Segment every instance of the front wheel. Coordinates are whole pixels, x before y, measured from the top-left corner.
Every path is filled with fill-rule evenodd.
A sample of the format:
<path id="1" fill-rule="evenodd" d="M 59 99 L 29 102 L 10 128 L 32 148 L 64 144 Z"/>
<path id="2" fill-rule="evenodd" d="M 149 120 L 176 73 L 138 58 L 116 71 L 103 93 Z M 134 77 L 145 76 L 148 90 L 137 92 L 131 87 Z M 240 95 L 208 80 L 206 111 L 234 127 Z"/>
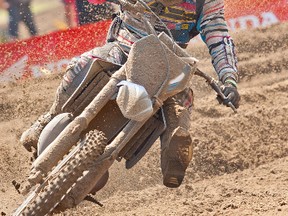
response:
<path id="1" fill-rule="evenodd" d="M 84 143 L 80 144 L 81 146 L 67 156 L 68 160 L 63 164 L 61 163 L 57 166 L 54 169 L 47 177 L 44 182 L 33 191 L 26 199 L 23 203 L 16 211 L 13 215 L 27 215 L 31 216 L 34 215 L 40 216 L 45 215 L 52 212 L 55 208 L 65 197 L 75 183 L 77 183 L 77 180 L 82 177 L 83 173 L 92 165 L 95 159 L 103 153 L 105 148 L 107 144 L 107 140 L 103 133 L 95 130 L 89 132 L 86 136 Z"/>

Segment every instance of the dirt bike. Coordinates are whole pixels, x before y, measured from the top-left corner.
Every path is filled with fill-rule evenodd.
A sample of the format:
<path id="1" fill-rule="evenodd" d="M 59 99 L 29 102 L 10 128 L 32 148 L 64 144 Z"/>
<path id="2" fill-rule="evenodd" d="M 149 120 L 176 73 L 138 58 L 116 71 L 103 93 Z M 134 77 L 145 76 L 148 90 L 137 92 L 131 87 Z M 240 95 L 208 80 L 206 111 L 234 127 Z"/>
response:
<path id="1" fill-rule="evenodd" d="M 44 215 L 76 206 L 92 191 L 100 185 L 110 166 L 117 160 L 125 160 L 126 168 L 131 168 L 143 157 L 166 128 L 165 117 L 161 108 L 165 100 L 187 88 L 193 76 L 198 75 L 205 78 L 212 87 L 221 97 L 225 98 L 217 82 L 211 77 L 197 69 L 196 62 L 165 33 L 159 35 L 151 34 L 134 43 L 129 54 L 127 61 L 124 65 L 117 65 L 97 58 L 91 63 L 89 71 L 82 82 L 62 108 L 63 113 L 55 117 L 44 129 L 39 139 L 38 157 L 33 163 L 27 183 L 23 191 L 27 196 L 21 206 L 15 211 L 14 215 Z M 189 62 L 182 60 L 189 57 Z"/>

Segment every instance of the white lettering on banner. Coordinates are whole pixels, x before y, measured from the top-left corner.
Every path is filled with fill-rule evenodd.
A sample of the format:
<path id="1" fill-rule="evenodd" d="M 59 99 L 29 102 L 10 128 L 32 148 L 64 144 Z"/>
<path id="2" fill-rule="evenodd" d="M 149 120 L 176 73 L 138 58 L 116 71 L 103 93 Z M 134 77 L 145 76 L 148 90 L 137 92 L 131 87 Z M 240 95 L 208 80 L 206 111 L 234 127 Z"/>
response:
<path id="1" fill-rule="evenodd" d="M 235 31 L 237 27 L 237 25 L 239 26 L 238 28 L 242 29 L 246 29 L 248 28 L 248 24 L 250 24 L 252 28 L 255 28 L 260 26 L 260 22 L 257 16 L 251 15 L 247 15 L 249 16 L 245 16 L 239 17 L 235 19 L 230 19 L 228 22 L 232 31 Z"/>
<path id="2" fill-rule="evenodd" d="M 27 70 L 31 70 L 32 72 L 32 76 L 35 77 L 40 77 L 46 75 L 58 73 L 63 72 L 63 69 L 66 68 L 70 60 L 66 59 L 63 59 L 57 62 L 51 63 L 46 64 L 45 66 L 39 65 L 35 65 L 29 66 L 28 59 L 28 55 L 24 56 L 8 68 L 3 71 L 0 75 L 0 82 L 14 82 L 22 78 L 25 71 Z"/>
<path id="3" fill-rule="evenodd" d="M 270 25 L 275 24 L 279 22 L 280 22 L 278 18 L 277 18 L 273 12 L 266 12 L 262 13 L 262 19 L 263 17 L 262 23 L 262 27 L 266 27 Z"/>
<path id="4" fill-rule="evenodd" d="M 51 63 L 46 64 L 45 67 L 41 65 L 34 65 L 30 67 L 33 75 L 35 77 L 40 77 L 44 75 L 52 74 L 62 72 L 64 67 L 65 69 L 66 67 L 70 61 L 71 60 L 65 59 L 63 59 L 57 62 Z"/>
<path id="5" fill-rule="evenodd" d="M 28 55 L 24 56 L 23 57 L 8 68 L 6 69 L 1 73 L 0 74 L 0 82 L 12 82 L 22 78 L 23 74 L 24 74 L 28 59 Z"/>
<path id="6" fill-rule="evenodd" d="M 263 12 L 262 14 L 261 12 L 261 17 L 257 17 L 256 15 L 251 15 L 243 16 L 235 18 L 230 19 L 227 21 L 228 25 L 232 32 L 238 29 L 244 30 L 249 28 L 266 27 L 270 25 L 275 24 L 279 22 L 279 20 L 276 15 L 272 12 Z"/>

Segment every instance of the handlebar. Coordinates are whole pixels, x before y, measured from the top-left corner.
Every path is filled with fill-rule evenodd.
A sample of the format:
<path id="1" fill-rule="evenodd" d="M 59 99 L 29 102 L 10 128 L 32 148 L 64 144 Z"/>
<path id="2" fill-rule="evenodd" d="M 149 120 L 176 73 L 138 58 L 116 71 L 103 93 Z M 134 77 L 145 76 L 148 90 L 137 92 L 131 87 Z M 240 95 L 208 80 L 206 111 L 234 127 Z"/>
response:
<path id="1" fill-rule="evenodd" d="M 207 82 L 217 94 L 223 101 L 228 99 L 223 93 L 220 87 L 219 82 L 214 79 L 214 78 L 203 72 L 199 69 L 197 67 L 195 74 L 204 78 Z M 230 102 L 229 101 L 227 105 L 235 112 L 233 113 L 237 113 L 237 110 L 234 105 Z"/>

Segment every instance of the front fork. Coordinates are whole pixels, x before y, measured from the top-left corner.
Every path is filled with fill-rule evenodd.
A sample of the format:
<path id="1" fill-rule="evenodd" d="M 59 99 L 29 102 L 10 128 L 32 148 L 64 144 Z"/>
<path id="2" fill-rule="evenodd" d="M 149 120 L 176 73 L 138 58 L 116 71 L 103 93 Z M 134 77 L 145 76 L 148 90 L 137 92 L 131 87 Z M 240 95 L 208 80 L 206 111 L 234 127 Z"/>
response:
<path id="1" fill-rule="evenodd" d="M 33 163 L 28 180 L 28 184 L 23 191 L 24 194 L 30 191 L 31 187 L 42 182 L 52 168 L 68 153 L 72 146 L 76 144 L 80 138 L 80 134 L 87 128 L 89 124 L 113 96 L 117 93 L 118 89 L 117 85 L 121 80 L 125 79 L 125 67 L 121 67 L 117 72 L 115 72 L 110 80 L 99 93 L 77 118 L 76 117 L 42 153 Z M 135 134 L 138 132 L 148 119 L 141 121 L 130 120 L 128 123 L 105 149 L 103 155 L 100 156 L 96 168 L 105 167 L 106 171 L 110 167 L 118 156 L 119 153 Z M 153 109 L 153 116 L 158 110 L 162 104 L 155 98 Z M 102 171 L 98 173 L 103 174 Z"/>
<path id="2" fill-rule="evenodd" d="M 48 172 L 62 159 L 64 155 L 68 153 L 72 146 L 76 144 L 80 138 L 80 134 L 87 128 L 89 124 L 95 117 L 105 105 L 117 92 L 117 85 L 121 80 L 125 79 L 125 70 L 122 66 L 118 71 L 114 73 L 112 77 L 109 81 L 99 93 L 85 109 L 82 113 L 73 120 L 59 135 L 43 152 L 34 162 L 32 166 L 28 180 L 29 183 L 26 187 L 23 192 L 28 191 L 32 187 L 38 183 L 42 182 L 43 178 L 45 178 Z"/>

